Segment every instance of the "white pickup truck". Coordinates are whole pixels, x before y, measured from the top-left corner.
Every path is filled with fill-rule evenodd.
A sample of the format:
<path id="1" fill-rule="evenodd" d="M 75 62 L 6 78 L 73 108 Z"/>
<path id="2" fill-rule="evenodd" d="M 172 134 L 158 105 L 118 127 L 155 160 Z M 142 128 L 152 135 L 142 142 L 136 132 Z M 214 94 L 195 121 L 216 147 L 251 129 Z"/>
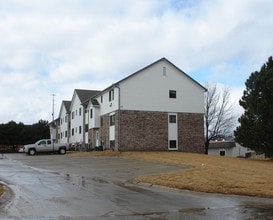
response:
<path id="1" fill-rule="evenodd" d="M 34 144 L 25 145 L 23 149 L 24 149 L 24 152 L 30 155 L 35 155 L 36 153 L 57 152 L 61 154 L 66 154 L 67 148 L 66 144 L 58 144 L 53 142 L 52 140 L 48 139 L 43 139 L 38 141 Z"/>

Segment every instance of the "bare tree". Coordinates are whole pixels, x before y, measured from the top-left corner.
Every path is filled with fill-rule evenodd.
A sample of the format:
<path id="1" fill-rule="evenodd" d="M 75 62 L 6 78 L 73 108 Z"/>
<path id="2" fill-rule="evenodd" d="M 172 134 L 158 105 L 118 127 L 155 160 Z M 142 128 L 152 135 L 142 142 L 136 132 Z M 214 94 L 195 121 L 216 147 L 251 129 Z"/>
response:
<path id="1" fill-rule="evenodd" d="M 232 134 L 236 119 L 233 113 L 233 105 L 230 101 L 230 90 L 227 86 L 222 89 L 219 89 L 216 84 L 211 83 L 206 86 L 208 90 L 205 96 L 205 107 L 204 111 L 205 131 L 205 141 L 204 139 L 205 146 L 205 154 L 208 154 L 208 150 L 210 141 L 218 136 L 222 135 L 226 136 Z"/>

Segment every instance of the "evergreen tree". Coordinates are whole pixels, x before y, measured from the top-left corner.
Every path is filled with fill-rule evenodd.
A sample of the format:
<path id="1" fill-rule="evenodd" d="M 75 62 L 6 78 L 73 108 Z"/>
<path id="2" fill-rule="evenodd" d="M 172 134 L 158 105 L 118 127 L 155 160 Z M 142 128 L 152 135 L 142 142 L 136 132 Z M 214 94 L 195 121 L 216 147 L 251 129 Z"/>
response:
<path id="1" fill-rule="evenodd" d="M 235 135 L 236 141 L 242 145 L 256 151 L 259 154 L 265 153 L 266 156 L 271 157 L 273 156 L 273 134 L 272 136 L 273 128 L 273 62 L 272 57 L 269 57 L 267 63 L 262 66 L 259 72 L 257 71 L 253 72 L 247 80 L 245 84 L 246 88 L 241 99 L 239 103 L 245 110 L 243 115 L 239 118 L 240 126 L 236 127 Z"/>
<path id="2" fill-rule="evenodd" d="M 33 140 L 32 142 L 35 142 L 40 139 L 45 139 L 43 138 L 49 139 L 50 137 L 50 132 L 49 128 L 48 121 L 43 120 L 39 120 L 39 122 L 32 125 L 31 128 L 32 132 L 31 132 Z"/>

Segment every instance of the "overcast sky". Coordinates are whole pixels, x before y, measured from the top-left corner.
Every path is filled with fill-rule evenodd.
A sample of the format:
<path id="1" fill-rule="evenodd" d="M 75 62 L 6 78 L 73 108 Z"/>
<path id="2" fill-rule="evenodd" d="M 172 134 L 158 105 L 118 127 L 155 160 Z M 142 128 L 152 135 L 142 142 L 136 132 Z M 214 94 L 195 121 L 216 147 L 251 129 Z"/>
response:
<path id="1" fill-rule="evenodd" d="M 165 57 L 197 81 L 204 85 L 208 82 L 214 82 L 230 87 L 232 95 L 232 100 L 236 105 L 236 113 L 240 112 L 238 102 L 245 87 L 244 83 L 251 73 L 257 70 L 263 65 L 272 54 L 273 48 L 273 0 L 267 0 L 93 0 L 0 0 L 0 98 L 1 102 L 0 113 L 0 123 L 6 123 L 11 120 L 28 124 L 36 123 L 41 119 L 51 121 L 52 117 L 52 94 L 55 94 L 55 119 L 58 115 L 62 100 L 71 100 L 74 88 L 83 89 L 102 89 L 161 58 Z"/>

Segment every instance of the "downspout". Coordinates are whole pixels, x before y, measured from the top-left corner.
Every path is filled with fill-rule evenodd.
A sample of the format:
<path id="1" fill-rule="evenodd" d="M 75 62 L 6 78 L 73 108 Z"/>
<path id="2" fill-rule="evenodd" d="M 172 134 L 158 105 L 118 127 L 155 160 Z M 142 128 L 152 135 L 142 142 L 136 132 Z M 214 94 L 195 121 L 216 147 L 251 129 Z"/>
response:
<path id="1" fill-rule="evenodd" d="M 86 137 L 86 132 L 85 128 L 86 124 L 87 121 L 88 126 L 89 129 L 89 126 L 89 111 L 87 112 L 88 104 L 90 101 L 91 103 L 91 99 L 86 103 L 82 103 L 81 105 L 83 106 L 83 110 L 82 115 L 83 115 L 82 130 L 82 135 L 83 133 L 82 139 L 83 137 L 82 148 L 83 146 L 85 150 L 89 142 L 88 135 L 88 130 L 89 130 L 88 128 L 87 133 L 87 140 Z M 87 118 L 86 117 L 86 111 L 87 113 Z M 86 120 L 88 121 L 85 120 L 88 119 Z"/>
<path id="2" fill-rule="evenodd" d="M 120 102 L 121 98 L 120 93 L 120 89 L 119 84 L 115 84 L 115 87 L 118 88 L 118 151 L 122 152 L 121 151 L 121 104 Z"/>
<path id="3" fill-rule="evenodd" d="M 85 135 L 85 108 L 84 104 L 82 104 L 83 108 L 82 114 L 83 116 L 82 128 L 82 132 L 83 136 L 82 137 L 83 139 L 81 149 L 85 149 L 86 144 Z"/>
<path id="4" fill-rule="evenodd" d="M 67 122 L 67 146 L 70 147 L 70 112 L 68 111 L 66 112 Z"/>

